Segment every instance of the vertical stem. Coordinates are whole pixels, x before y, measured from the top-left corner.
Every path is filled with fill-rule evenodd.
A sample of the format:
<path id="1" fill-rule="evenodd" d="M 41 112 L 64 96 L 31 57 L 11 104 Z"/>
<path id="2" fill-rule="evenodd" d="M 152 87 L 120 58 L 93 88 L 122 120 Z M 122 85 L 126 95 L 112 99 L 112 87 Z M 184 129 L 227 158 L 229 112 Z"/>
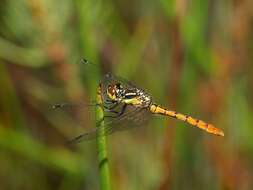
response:
<path id="1" fill-rule="evenodd" d="M 106 136 L 103 135 L 104 131 L 103 124 L 104 126 L 103 116 L 104 118 L 104 113 L 102 107 L 98 106 L 97 105 L 96 112 L 96 122 L 99 123 L 100 127 L 101 130 L 99 132 L 97 138 L 97 149 L 98 153 L 99 169 L 100 187 L 101 190 L 109 190 L 111 189 L 110 176 L 109 166 L 108 159 L 106 141 Z M 101 104 L 101 97 L 99 92 L 98 91 L 97 102 L 97 103 Z"/>

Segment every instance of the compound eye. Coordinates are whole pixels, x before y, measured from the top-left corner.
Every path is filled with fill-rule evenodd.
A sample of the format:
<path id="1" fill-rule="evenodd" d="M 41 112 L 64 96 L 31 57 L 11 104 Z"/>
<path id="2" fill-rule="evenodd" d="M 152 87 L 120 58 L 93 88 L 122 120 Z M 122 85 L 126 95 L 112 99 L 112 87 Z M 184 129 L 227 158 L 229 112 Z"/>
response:
<path id="1" fill-rule="evenodd" d="M 115 90 L 114 86 L 110 85 L 108 85 L 107 91 L 110 96 L 115 96 Z"/>

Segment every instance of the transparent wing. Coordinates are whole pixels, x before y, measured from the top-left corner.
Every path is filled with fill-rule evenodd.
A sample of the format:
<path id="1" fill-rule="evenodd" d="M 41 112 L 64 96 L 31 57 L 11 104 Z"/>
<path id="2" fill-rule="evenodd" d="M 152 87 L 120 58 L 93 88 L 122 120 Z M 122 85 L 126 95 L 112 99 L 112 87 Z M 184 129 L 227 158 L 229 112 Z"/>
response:
<path id="1" fill-rule="evenodd" d="M 147 120 L 149 113 L 145 108 L 137 107 L 130 105 L 119 104 L 118 106 L 112 109 L 108 109 L 104 106 L 112 107 L 105 102 L 103 106 L 104 108 L 104 116 L 105 114 L 104 120 L 103 131 L 100 125 L 97 125 L 97 129 L 93 129 L 86 133 L 80 135 L 70 141 L 71 143 L 80 142 L 80 141 L 94 139 L 98 135 L 108 135 L 113 133 L 119 131 L 130 129 L 138 126 L 142 126 Z M 73 115 L 79 117 L 75 117 L 79 120 L 78 124 L 79 123 L 83 126 L 87 125 L 86 120 L 82 121 L 82 115 L 80 118 L 79 114 L 83 109 L 88 110 L 95 106 L 99 106 L 94 103 L 89 104 L 83 103 L 63 103 L 61 104 L 57 104 L 53 106 L 54 109 L 58 109 L 66 111 Z M 135 85 L 128 81 L 119 77 L 110 74 L 106 74 L 101 82 L 106 86 L 106 84 L 115 81 L 121 82 L 124 86 L 124 88 L 136 88 Z M 126 106 L 123 112 L 121 110 Z"/>
<path id="2" fill-rule="evenodd" d="M 78 143 L 82 141 L 91 140 L 97 137 L 98 136 L 106 136 L 111 134 L 115 132 L 131 129 L 135 127 L 142 126 L 147 120 L 147 115 L 150 113 L 144 108 L 137 108 L 132 106 L 125 111 L 125 113 L 118 117 L 113 118 L 109 117 L 108 119 L 105 115 L 104 121 L 104 125 L 101 125 L 101 122 L 97 123 L 97 128 L 91 130 L 86 133 L 84 133 L 69 141 L 69 143 Z"/>
<path id="3" fill-rule="evenodd" d="M 107 83 L 108 81 L 112 82 L 110 81 L 116 81 L 121 83 L 124 87 L 125 88 L 137 88 L 137 86 L 128 80 L 124 78 L 114 75 L 110 73 L 107 74 L 102 78 L 101 83 L 104 84 L 102 83 Z M 138 88 L 140 89 L 139 86 Z"/>
<path id="4" fill-rule="evenodd" d="M 62 119 L 66 119 L 66 117 L 68 117 L 72 118 L 77 121 L 81 124 L 84 124 L 85 122 L 86 117 L 92 117 L 93 114 L 94 116 L 94 108 L 99 105 L 95 103 L 95 101 L 90 102 L 92 103 L 78 102 L 74 102 L 76 103 L 70 102 L 72 103 L 68 102 L 53 104 L 51 107 L 52 111 L 53 110 L 52 114 L 55 114 L 61 117 Z M 83 121 L 82 122 L 82 117 L 85 120 Z"/>
<path id="5" fill-rule="evenodd" d="M 90 130 L 86 133 L 84 133 L 80 135 L 69 141 L 67 142 L 70 143 L 77 143 L 82 141 L 95 139 L 98 135 L 109 135 L 115 132 L 120 131 L 127 130 L 135 127 L 142 126 L 147 120 L 148 116 L 150 113 L 144 108 L 139 108 L 129 105 L 126 106 L 123 113 L 119 115 L 120 110 L 123 109 L 123 105 L 118 105 L 117 109 L 111 110 L 104 110 L 104 124 L 102 127 L 100 120 L 96 125 L 97 127 Z M 59 104 L 53 105 L 53 109 L 55 109 L 61 111 L 66 111 L 70 113 L 71 114 L 80 112 L 83 109 L 87 110 L 87 106 L 89 108 L 94 108 L 94 106 L 98 106 L 97 104 L 75 103 L 76 104 L 66 103 L 63 103 Z"/>

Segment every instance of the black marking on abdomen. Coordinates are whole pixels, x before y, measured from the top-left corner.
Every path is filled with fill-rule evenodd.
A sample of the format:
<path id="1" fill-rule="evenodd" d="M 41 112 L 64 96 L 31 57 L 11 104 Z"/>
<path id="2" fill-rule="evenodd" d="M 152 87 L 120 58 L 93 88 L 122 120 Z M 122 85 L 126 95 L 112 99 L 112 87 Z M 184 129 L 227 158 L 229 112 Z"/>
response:
<path id="1" fill-rule="evenodd" d="M 157 109 L 158 105 L 156 104 L 152 104 L 155 106 L 155 110 L 153 112 L 155 113 Z"/>

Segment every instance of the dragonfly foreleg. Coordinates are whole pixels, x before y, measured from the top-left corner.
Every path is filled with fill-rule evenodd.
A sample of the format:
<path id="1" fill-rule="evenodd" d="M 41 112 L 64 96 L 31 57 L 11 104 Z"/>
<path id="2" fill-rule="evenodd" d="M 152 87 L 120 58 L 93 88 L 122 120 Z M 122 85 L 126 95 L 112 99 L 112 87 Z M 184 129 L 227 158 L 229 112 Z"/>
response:
<path id="1" fill-rule="evenodd" d="M 112 110 L 108 110 L 109 112 L 117 114 L 113 116 L 111 115 L 106 115 L 103 117 L 110 118 L 115 118 L 120 117 L 123 113 L 124 115 L 125 109 L 126 111 L 127 104 L 124 104 L 121 110 L 119 111 L 121 112 L 119 112 Z"/>
<path id="2" fill-rule="evenodd" d="M 104 108 L 108 110 L 111 110 L 116 108 L 119 104 L 118 102 L 114 102 L 112 103 L 113 105 L 112 106 L 108 106 L 104 105 Z"/>

